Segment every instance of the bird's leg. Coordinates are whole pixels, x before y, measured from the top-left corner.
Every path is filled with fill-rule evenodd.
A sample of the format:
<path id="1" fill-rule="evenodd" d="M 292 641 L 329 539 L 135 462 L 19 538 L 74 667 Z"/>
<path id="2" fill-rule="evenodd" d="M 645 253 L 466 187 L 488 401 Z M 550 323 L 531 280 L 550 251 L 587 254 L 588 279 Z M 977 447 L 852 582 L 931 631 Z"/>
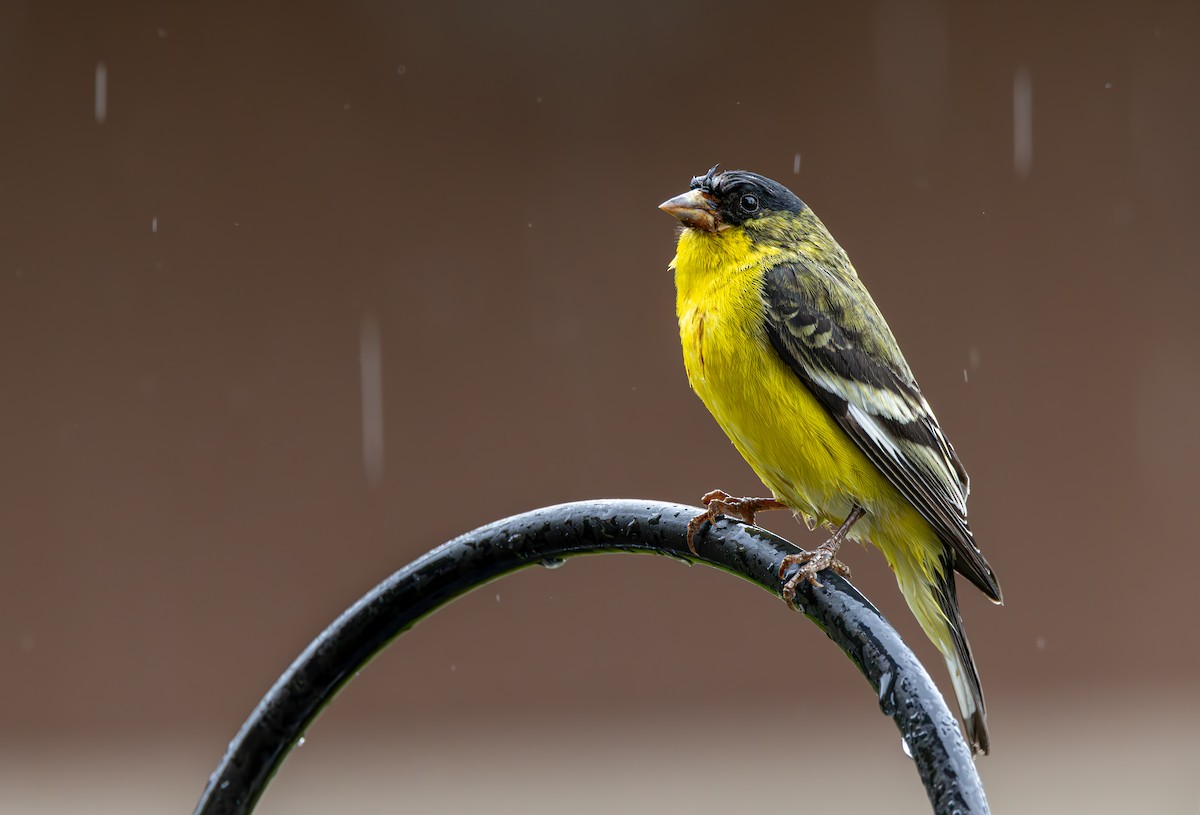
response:
<path id="1" fill-rule="evenodd" d="M 698 554 L 693 539 L 705 522 L 714 522 L 722 517 L 735 519 L 749 525 L 754 525 L 755 513 L 766 510 L 787 509 L 788 507 L 774 498 L 736 498 L 720 490 L 713 490 L 702 496 L 702 503 L 707 507 L 706 511 L 693 517 L 688 525 L 687 540 L 691 553 Z"/>
<path id="2" fill-rule="evenodd" d="M 794 600 L 797 585 L 803 580 L 808 580 L 814 587 L 824 587 L 816 576 L 819 571 L 829 568 L 846 577 L 850 577 L 850 569 L 835 557 L 844 539 L 855 522 L 861 518 L 865 513 L 861 507 L 854 505 L 850 513 L 843 522 L 834 532 L 830 539 L 811 552 L 801 552 L 785 556 L 779 569 L 779 576 L 781 580 L 788 568 L 799 563 L 800 567 L 796 572 L 783 586 L 781 594 L 789 604 Z"/>

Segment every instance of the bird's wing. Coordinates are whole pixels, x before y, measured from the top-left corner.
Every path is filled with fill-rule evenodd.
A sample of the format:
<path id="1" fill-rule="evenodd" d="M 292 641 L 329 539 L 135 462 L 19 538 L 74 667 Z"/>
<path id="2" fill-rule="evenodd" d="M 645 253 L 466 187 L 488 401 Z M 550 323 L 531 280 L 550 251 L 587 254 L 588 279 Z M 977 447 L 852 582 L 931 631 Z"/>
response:
<path id="1" fill-rule="evenodd" d="M 797 263 L 782 263 L 766 271 L 763 283 L 766 332 L 775 350 L 866 455 L 932 526 L 942 540 L 953 548 L 955 568 L 996 602 L 1002 598 L 997 580 L 975 543 L 966 519 L 967 475 L 956 453 L 943 434 L 930 407 L 921 394 L 889 330 L 856 277 L 850 282 L 862 297 L 839 298 L 833 288 L 840 284 L 829 275 L 815 275 Z"/>

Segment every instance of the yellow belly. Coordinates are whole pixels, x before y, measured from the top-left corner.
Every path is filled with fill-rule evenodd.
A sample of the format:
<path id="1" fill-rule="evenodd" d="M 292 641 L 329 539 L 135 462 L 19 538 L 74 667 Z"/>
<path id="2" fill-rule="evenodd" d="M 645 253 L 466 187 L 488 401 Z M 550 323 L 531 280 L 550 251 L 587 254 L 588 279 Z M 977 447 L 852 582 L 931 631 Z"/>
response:
<path id="1" fill-rule="evenodd" d="M 819 522 L 840 521 L 850 510 L 850 485 L 842 475 L 848 458 L 851 466 L 872 466 L 856 449 L 846 454 L 843 432 L 774 352 L 764 335 L 752 337 L 717 312 L 696 310 L 681 316 L 680 325 L 685 364 L 692 387 L 747 462 L 779 500 Z"/>
<path id="2" fill-rule="evenodd" d="M 690 384 L 744 458 L 776 498 L 803 515 L 811 523 L 840 525 L 856 504 L 867 513 L 851 530 L 849 539 L 872 542 L 882 550 L 902 582 L 929 580 L 941 545 L 926 521 L 875 467 L 777 354 L 762 331 L 732 326 L 717 312 L 696 309 L 681 314 L 680 325 L 685 364 Z"/>
<path id="3" fill-rule="evenodd" d="M 777 354 L 766 335 L 758 269 L 764 258 L 736 236 L 705 237 L 687 229 L 681 237 L 675 262 L 678 316 L 684 360 L 690 384 L 746 461 L 778 500 L 817 523 L 840 525 L 856 504 L 867 513 L 849 532 L 848 539 L 872 542 L 886 557 L 915 616 L 944 655 L 954 652 L 947 624 L 929 587 L 940 579 L 943 545 L 930 525 L 870 461 Z"/>

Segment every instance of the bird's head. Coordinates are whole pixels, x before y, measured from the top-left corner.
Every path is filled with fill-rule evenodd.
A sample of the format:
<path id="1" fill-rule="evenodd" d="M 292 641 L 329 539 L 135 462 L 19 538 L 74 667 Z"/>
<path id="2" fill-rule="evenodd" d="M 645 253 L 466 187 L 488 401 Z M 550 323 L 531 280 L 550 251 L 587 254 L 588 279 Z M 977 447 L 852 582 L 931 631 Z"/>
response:
<path id="1" fill-rule="evenodd" d="M 717 233 L 746 226 L 778 216 L 791 217 L 799 214 L 807 207 L 800 199 L 783 185 L 757 174 L 740 170 L 718 171 L 715 166 L 706 175 L 693 177 L 688 191 L 662 203 L 659 208 L 676 218 L 687 228 L 707 233 Z"/>

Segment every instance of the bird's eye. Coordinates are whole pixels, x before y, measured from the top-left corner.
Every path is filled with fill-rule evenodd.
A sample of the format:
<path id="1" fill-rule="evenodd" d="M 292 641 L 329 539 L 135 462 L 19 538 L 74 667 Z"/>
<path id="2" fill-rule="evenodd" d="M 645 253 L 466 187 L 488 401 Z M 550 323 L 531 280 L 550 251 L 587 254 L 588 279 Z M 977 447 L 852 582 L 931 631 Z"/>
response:
<path id="1" fill-rule="evenodd" d="M 750 213 L 757 211 L 759 208 L 759 202 L 756 196 L 751 194 L 742 195 L 740 202 L 741 209 L 745 212 Z"/>

